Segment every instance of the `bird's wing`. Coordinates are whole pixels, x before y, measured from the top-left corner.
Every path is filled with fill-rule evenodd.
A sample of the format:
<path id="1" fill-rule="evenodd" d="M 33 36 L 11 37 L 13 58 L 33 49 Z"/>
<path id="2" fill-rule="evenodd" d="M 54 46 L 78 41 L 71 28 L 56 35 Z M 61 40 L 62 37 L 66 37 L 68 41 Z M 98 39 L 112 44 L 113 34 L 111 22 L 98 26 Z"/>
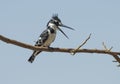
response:
<path id="1" fill-rule="evenodd" d="M 43 31 L 40 36 L 35 45 L 35 46 L 39 46 L 43 45 L 46 40 L 47 40 L 49 35 L 48 36 L 48 32 L 47 29 Z"/>

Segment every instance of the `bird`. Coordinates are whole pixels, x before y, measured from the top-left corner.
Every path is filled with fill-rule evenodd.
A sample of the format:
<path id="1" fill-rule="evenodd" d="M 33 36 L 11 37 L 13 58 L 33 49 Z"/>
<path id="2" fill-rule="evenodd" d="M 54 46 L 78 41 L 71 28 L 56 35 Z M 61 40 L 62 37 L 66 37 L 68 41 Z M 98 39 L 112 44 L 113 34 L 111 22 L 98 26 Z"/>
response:
<path id="1" fill-rule="evenodd" d="M 69 28 L 67 29 L 75 30 L 72 28 L 67 26 L 62 23 L 58 16 L 58 14 L 54 14 L 50 20 L 48 22 L 46 28 L 40 35 L 34 46 L 43 47 L 48 47 L 48 49 L 53 41 L 54 43 L 55 37 L 56 39 L 57 30 L 58 30 L 63 33 L 64 36 L 69 39 L 69 37 L 64 33 L 60 27 Z M 34 61 L 36 56 L 43 51 L 40 51 L 34 50 L 32 54 L 28 60 L 28 62 L 33 63 L 33 61 Z"/>

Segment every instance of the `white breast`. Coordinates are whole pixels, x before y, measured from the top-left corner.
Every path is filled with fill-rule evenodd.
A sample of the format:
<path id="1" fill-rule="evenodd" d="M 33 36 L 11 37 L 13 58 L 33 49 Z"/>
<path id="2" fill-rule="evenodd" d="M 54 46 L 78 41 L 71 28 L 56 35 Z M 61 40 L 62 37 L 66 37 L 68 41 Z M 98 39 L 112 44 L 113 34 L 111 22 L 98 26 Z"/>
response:
<path id="1" fill-rule="evenodd" d="M 47 47 L 54 41 L 56 36 L 56 32 L 51 34 L 51 33 L 48 29 L 49 36 L 45 43 L 44 42 L 43 46 Z"/>

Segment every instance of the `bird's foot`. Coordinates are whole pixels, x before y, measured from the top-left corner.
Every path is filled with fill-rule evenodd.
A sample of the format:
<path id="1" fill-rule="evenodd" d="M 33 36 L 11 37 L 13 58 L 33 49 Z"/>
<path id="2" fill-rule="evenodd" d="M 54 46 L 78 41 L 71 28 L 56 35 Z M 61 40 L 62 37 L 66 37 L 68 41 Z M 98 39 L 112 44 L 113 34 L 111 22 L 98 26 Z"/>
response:
<path id="1" fill-rule="evenodd" d="M 55 48 L 48 46 L 48 49 L 53 50 Z"/>

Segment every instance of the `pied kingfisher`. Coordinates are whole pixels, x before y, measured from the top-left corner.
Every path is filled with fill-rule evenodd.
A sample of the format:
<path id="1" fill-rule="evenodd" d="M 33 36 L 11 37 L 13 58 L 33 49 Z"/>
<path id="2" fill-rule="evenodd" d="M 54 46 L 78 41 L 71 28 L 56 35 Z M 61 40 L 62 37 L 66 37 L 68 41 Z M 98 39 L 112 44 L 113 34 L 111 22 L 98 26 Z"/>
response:
<path id="1" fill-rule="evenodd" d="M 74 29 L 63 24 L 62 23 L 60 19 L 59 19 L 57 14 L 55 15 L 53 15 L 49 22 L 47 24 L 47 29 L 42 32 L 37 41 L 35 45 L 35 46 L 44 47 L 49 47 L 52 42 L 54 41 L 56 36 L 57 30 L 61 31 L 68 39 L 68 37 L 59 27 L 59 26 L 68 28 L 72 30 L 74 30 Z M 32 63 L 37 55 L 42 51 L 33 51 L 32 55 L 31 56 L 28 60 L 31 64 Z"/>

